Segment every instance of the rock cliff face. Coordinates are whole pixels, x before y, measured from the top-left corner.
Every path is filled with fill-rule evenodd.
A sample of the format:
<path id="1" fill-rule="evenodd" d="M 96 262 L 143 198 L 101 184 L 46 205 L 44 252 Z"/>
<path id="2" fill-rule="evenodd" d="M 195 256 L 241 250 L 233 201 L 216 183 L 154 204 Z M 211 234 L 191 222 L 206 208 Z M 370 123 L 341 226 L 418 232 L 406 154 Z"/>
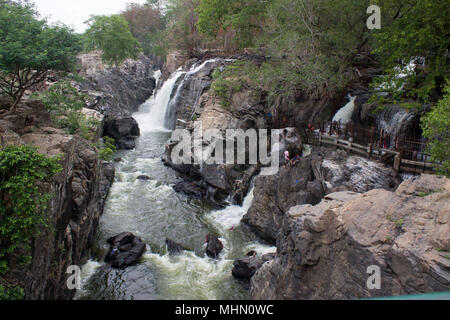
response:
<path id="1" fill-rule="evenodd" d="M 78 74 L 85 79 L 77 84 L 80 90 L 95 98 L 95 102 L 88 107 L 99 112 L 105 116 L 105 129 L 114 128 L 101 133 L 104 135 L 108 135 L 114 138 L 119 149 L 133 149 L 135 146 L 135 137 L 139 135 L 138 124 L 130 115 L 137 111 L 139 106 L 147 100 L 152 94 L 156 85 L 155 79 L 153 77 L 153 65 L 151 60 L 145 56 L 141 55 L 138 60 L 128 60 L 119 67 L 106 67 L 101 60 L 101 56 L 99 52 L 78 55 L 80 69 Z"/>
<path id="2" fill-rule="evenodd" d="M 76 136 L 69 135 L 58 129 L 53 128 L 49 115 L 38 101 L 29 101 L 19 107 L 16 115 L 4 117 L 1 121 L 0 135 L 1 139 L 1 146 L 26 144 L 37 147 L 40 152 L 49 156 L 64 155 L 61 164 L 64 170 L 57 175 L 52 183 L 44 187 L 49 193 L 53 194 L 50 207 L 49 218 L 49 226 L 42 229 L 42 233 L 32 241 L 30 254 L 32 258 L 31 264 L 27 266 L 15 266 L 7 276 L 11 283 L 16 283 L 25 289 L 25 299 L 71 299 L 74 292 L 67 289 L 66 282 L 67 276 L 66 271 L 68 266 L 73 265 L 81 266 L 87 260 L 89 252 L 105 201 L 114 178 L 114 165 L 99 160 L 97 152 L 88 141 Z"/>
<path id="3" fill-rule="evenodd" d="M 29 100 L 19 106 L 17 114 L 0 116 L 0 138 L 1 146 L 23 144 L 35 146 L 41 153 L 52 156 L 62 154 L 63 171 L 45 189 L 54 195 L 51 199 L 49 228 L 43 228 L 41 235 L 32 240 L 30 255 L 33 257 L 29 266 L 15 266 L 7 276 L 9 283 L 16 284 L 24 288 L 26 299 L 71 299 L 75 293 L 66 287 L 67 266 L 73 265 L 80 266 L 86 262 L 89 256 L 89 252 L 109 190 L 114 178 L 114 166 L 99 159 L 96 149 L 88 141 L 55 128 L 48 114 L 40 102 Z M 79 56 L 80 74 L 85 80 L 74 84 L 83 92 L 96 98 L 94 104 L 87 106 L 83 112 L 90 117 L 95 117 L 102 124 L 98 127 L 94 140 L 105 134 L 115 138 L 119 148 L 134 148 L 134 138 L 139 135 L 139 129 L 135 120 L 131 117 L 131 113 L 137 110 L 138 106 L 150 97 L 155 87 L 151 61 L 142 56 L 138 61 L 127 61 L 118 68 L 106 68 L 101 62 L 99 53 L 91 53 Z"/>
<path id="4" fill-rule="evenodd" d="M 424 175 L 400 185 L 396 192 L 379 189 L 375 189 L 362 194 L 346 191 L 329 194 L 317 205 L 308 204 L 292 207 L 280 220 L 277 241 L 277 254 L 275 259 L 263 265 L 251 280 L 251 295 L 253 299 L 338 299 L 365 298 L 424 293 L 448 290 L 450 282 L 450 213 L 450 179 Z M 378 266 L 381 272 L 381 288 L 370 290 L 367 283 L 371 274 L 367 271 L 369 266 Z"/>
<path id="5" fill-rule="evenodd" d="M 254 201 L 249 211 L 243 218 L 243 222 L 251 227 L 259 236 L 268 241 L 275 242 L 286 214 L 291 207 L 306 204 L 317 205 L 326 194 L 342 191 L 365 192 L 377 188 L 392 189 L 398 186 L 401 181 L 394 170 L 384 167 L 382 164 L 354 156 L 349 156 L 343 151 L 336 151 L 332 149 L 322 148 L 313 150 L 312 154 L 303 159 L 294 166 L 283 166 L 277 176 L 261 176 L 255 179 Z"/>

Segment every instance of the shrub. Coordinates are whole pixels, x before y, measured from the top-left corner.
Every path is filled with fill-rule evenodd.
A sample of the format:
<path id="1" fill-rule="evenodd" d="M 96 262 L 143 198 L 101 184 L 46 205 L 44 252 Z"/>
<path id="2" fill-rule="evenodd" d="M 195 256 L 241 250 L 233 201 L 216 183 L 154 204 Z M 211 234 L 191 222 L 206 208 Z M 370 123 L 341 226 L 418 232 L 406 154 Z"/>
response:
<path id="1" fill-rule="evenodd" d="M 24 146 L 8 146 L 0 151 L 0 274 L 6 273 L 9 269 L 9 260 L 12 256 L 29 249 L 31 238 L 40 234 L 41 227 L 46 226 L 48 218 L 47 211 L 50 194 L 41 192 L 42 183 L 49 182 L 54 175 L 62 170 L 58 157 L 50 158 L 37 152 L 35 148 Z M 30 256 L 21 255 L 18 260 L 23 264 L 30 262 Z"/>
<path id="2" fill-rule="evenodd" d="M 78 92 L 78 89 L 72 86 L 69 81 L 65 80 L 55 83 L 49 90 L 45 91 L 38 96 L 51 116 L 53 122 L 59 127 L 63 129 L 70 134 L 79 134 L 84 138 L 89 139 L 92 132 L 91 127 L 98 125 L 98 120 L 89 118 L 81 112 L 89 99 L 87 95 Z"/>
<path id="3" fill-rule="evenodd" d="M 98 147 L 98 152 L 100 160 L 111 161 L 115 152 L 117 152 L 117 149 L 115 145 L 115 140 L 110 137 L 106 136 L 104 137 L 103 138 L 103 144 Z"/>

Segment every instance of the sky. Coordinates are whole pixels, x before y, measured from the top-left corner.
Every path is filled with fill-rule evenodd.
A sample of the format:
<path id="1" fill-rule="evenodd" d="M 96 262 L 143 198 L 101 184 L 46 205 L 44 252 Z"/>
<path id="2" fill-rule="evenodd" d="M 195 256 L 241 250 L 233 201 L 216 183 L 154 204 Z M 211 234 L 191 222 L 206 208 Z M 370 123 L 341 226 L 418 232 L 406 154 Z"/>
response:
<path id="1" fill-rule="evenodd" d="M 143 4 L 146 0 L 31 0 L 35 3 L 38 10 L 42 17 L 46 17 L 52 23 L 60 22 L 73 27 L 76 31 L 81 33 L 85 31 L 88 26 L 83 23 L 92 15 L 107 15 L 119 13 L 126 8 L 126 4 L 131 2 Z"/>

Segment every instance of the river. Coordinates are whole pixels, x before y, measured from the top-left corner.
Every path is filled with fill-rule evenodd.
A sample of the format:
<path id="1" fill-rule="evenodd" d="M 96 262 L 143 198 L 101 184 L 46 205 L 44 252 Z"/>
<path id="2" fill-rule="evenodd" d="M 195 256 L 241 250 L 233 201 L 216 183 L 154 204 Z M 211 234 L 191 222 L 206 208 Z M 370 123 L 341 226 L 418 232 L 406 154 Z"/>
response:
<path id="1" fill-rule="evenodd" d="M 231 272 L 234 260 L 253 250 L 261 254 L 275 252 L 276 248 L 260 244 L 252 233 L 240 224 L 240 220 L 250 207 L 253 200 L 253 190 L 248 194 L 242 207 L 232 205 L 222 210 L 215 210 L 202 201 L 193 200 L 176 193 L 171 187 L 181 179 L 173 170 L 164 166 L 161 160 L 165 144 L 170 138 L 171 132 L 164 127 L 165 118 L 171 97 L 176 89 L 178 76 L 187 72 L 180 70 L 173 74 L 149 100 L 141 106 L 139 112 L 134 115 L 141 129 L 141 135 L 134 150 L 118 152 L 117 157 L 121 157 L 122 161 L 116 164 L 116 174 L 95 239 L 92 258 L 82 269 L 82 288 L 77 291 L 76 299 L 97 299 L 120 300 L 125 299 L 176 300 L 185 299 L 192 300 L 249 299 L 249 294 L 242 282 L 233 278 Z M 147 244 L 147 252 L 138 264 L 124 269 L 113 269 L 102 261 L 108 249 L 106 240 L 122 232 L 132 232 Z M 205 236 L 209 233 L 219 236 L 225 247 L 218 261 L 205 256 Z M 170 238 L 193 250 L 173 256 L 168 254 L 165 243 L 165 238 Z M 136 178 L 141 175 L 146 175 L 151 178 L 147 181 L 141 181 Z M 198 72 L 202 65 L 190 70 L 187 74 Z M 159 78 L 161 72 L 156 72 L 154 77 Z"/>

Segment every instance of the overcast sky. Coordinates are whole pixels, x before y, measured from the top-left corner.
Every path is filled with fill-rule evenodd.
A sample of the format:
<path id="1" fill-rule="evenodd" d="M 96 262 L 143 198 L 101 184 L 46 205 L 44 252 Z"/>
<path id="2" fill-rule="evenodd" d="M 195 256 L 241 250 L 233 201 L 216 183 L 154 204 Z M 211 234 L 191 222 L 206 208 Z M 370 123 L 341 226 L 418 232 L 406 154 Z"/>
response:
<path id="1" fill-rule="evenodd" d="M 32 0 L 36 5 L 38 10 L 42 17 L 48 17 L 50 22 L 63 22 L 64 24 L 73 26 L 77 32 L 84 32 L 87 26 L 83 22 L 87 20 L 92 15 L 107 15 L 119 13 L 126 7 L 126 4 L 131 2 L 136 3 L 144 3 L 146 0 Z"/>

